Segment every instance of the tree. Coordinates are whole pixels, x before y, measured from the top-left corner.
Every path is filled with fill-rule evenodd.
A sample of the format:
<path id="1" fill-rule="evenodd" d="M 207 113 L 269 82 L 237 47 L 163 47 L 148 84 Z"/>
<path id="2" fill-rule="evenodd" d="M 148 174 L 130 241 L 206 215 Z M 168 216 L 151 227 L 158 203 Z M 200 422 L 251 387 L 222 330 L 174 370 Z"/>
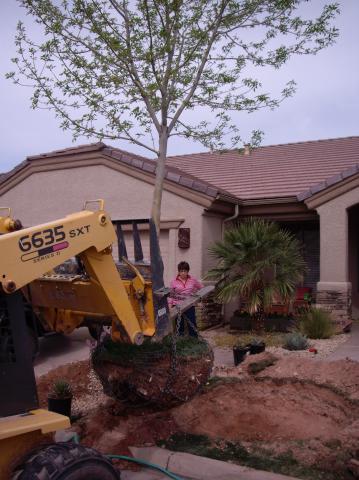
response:
<path id="1" fill-rule="evenodd" d="M 251 315 L 255 318 L 255 323 L 258 329 L 262 328 L 265 310 L 272 304 L 276 297 L 286 301 L 290 299 L 305 270 L 305 263 L 300 251 L 300 244 L 292 234 L 279 228 L 278 224 L 261 219 L 251 218 L 236 227 L 225 232 L 223 241 L 219 241 L 211 246 L 210 251 L 213 257 L 218 261 L 218 265 L 207 273 L 207 278 L 217 280 L 217 295 L 219 300 L 225 303 L 239 297 L 246 302 L 246 307 Z"/>
<path id="2" fill-rule="evenodd" d="M 71 130 L 75 139 L 81 135 L 102 139 L 125 140 L 146 148 L 157 156 L 156 178 L 152 209 L 152 214 L 158 229 L 168 143 L 171 137 L 179 136 L 196 140 L 210 148 L 238 145 L 241 140 L 237 126 L 231 121 L 230 111 L 252 112 L 264 107 L 275 108 L 284 99 L 294 93 L 294 81 L 286 84 L 278 98 L 273 98 L 264 90 L 258 80 L 249 76 L 248 66 L 280 68 L 294 54 L 315 54 L 335 41 L 338 33 L 332 22 L 339 10 L 337 4 L 330 4 L 324 7 L 318 18 L 306 20 L 297 15 L 298 9 L 306 0 L 35 0 L 17 0 L 44 30 L 44 38 L 39 44 L 28 36 L 23 22 L 18 24 L 16 40 L 17 56 L 13 60 L 18 70 L 6 75 L 20 85 L 25 81 L 33 88 L 32 108 L 51 108 L 60 120 L 62 128 Z M 185 115 L 186 111 L 198 109 L 198 119 Z M 254 132 L 252 142 L 258 141 L 259 132 Z"/>

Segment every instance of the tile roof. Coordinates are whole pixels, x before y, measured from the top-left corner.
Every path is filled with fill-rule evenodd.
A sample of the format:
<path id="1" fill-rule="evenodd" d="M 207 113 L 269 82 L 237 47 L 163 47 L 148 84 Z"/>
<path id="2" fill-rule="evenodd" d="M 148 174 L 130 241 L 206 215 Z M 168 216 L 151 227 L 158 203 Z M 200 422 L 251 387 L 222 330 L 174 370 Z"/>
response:
<path id="1" fill-rule="evenodd" d="M 25 160 L 16 166 L 10 171 L 4 174 L 0 174 L 0 184 L 15 175 L 24 168 L 38 160 L 62 157 L 69 157 L 69 161 L 73 159 L 73 155 L 94 152 L 100 152 L 101 154 L 121 163 L 149 173 L 155 174 L 156 166 L 156 161 L 151 159 L 119 149 L 110 147 L 101 142 L 91 144 L 83 145 L 49 152 L 27 157 Z M 228 192 L 209 183 L 180 170 L 175 167 L 167 166 L 166 168 L 165 177 L 168 181 L 173 182 L 213 198 L 220 196 L 224 197 L 229 201 L 236 203 L 236 199 Z"/>
<path id="2" fill-rule="evenodd" d="M 333 176 L 328 179 L 313 186 L 310 189 L 300 193 L 297 197 L 300 202 L 309 198 L 315 194 L 325 189 L 338 183 L 346 178 L 359 173 L 359 164 L 356 164 Z"/>
<path id="3" fill-rule="evenodd" d="M 167 180 L 215 198 L 219 195 L 226 197 L 234 202 L 236 201 L 235 197 L 228 192 L 204 180 L 199 179 L 189 173 L 181 171 L 175 167 L 167 166 L 165 172 L 165 177 Z M 147 172 L 155 174 L 156 166 L 156 161 L 131 154 L 117 148 L 113 148 L 104 146 L 102 153 L 114 159 L 131 166 Z"/>
<path id="4" fill-rule="evenodd" d="M 209 152 L 194 154 L 173 156 L 168 158 L 165 176 L 167 180 L 215 198 L 219 195 L 231 202 L 242 201 L 252 201 L 264 199 L 303 200 L 349 176 L 359 173 L 359 136 L 261 147 L 252 150 L 248 156 L 237 150 L 222 152 Z M 110 147 L 101 142 L 82 145 L 28 157 L 8 173 L 0 174 L 0 184 L 37 160 L 49 158 L 65 157 L 88 152 L 98 152 L 119 162 L 149 173 L 155 174 L 156 161 L 116 148 Z"/>
<path id="5" fill-rule="evenodd" d="M 336 178 L 340 180 L 341 176 L 356 171 L 356 165 L 359 165 L 359 136 L 343 138 L 313 141 L 260 147 L 253 150 L 248 156 L 236 150 L 224 152 L 203 153 L 173 156 L 168 158 L 168 164 L 211 184 L 223 189 L 243 200 L 270 198 L 294 197 L 299 196 L 297 200 L 304 200 L 300 195 L 312 187 L 321 189 Z"/>

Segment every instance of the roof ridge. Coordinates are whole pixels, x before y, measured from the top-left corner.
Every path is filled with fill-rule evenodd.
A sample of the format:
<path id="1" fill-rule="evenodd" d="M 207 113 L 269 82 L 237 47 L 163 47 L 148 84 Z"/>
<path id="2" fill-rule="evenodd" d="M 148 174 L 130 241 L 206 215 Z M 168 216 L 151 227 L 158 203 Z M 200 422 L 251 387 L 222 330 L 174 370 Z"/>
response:
<path id="1" fill-rule="evenodd" d="M 8 172 L 4 174 L 0 174 L 1 183 L 14 175 L 24 167 L 30 165 L 35 161 L 41 159 L 49 159 L 63 156 L 64 155 L 73 155 L 77 153 L 100 151 L 102 155 L 108 156 L 115 160 L 151 174 L 155 174 L 156 168 L 156 159 L 152 159 L 126 151 L 116 147 L 112 147 L 102 142 L 96 142 L 90 144 L 80 145 L 31 156 L 28 157 Z M 226 190 L 199 178 L 176 167 L 166 164 L 165 179 L 209 196 L 216 197 L 219 193 L 233 199 L 238 198 Z"/>
<path id="2" fill-rule="evenodd" d="M 81 149 L 85 151 L 90 150 L 100 150 L 107 146 L 102 142 L 94 142 L 89 144 L 83 144 L 70 147 L 62 148 L 51 151 L 29 156 L 26 157 L 26 160 L 32 160 L 40 158 L 49 158 L 53 156 L 58 156 L 62 154 L 69 154 L 73 152 Z"/>
<path id="3" fill-rule="evenodd" d="M 342 137 L 328 138 L 313 140 L 305 140 L 297 142 L 281 143 L 277 144 L 261 145 L 255 148 L 255 150 L 266 148 L 296 145 L 316 143 L 328 142 L 340 140 L 357 139 L 359 138 L 359 135 L 350 135 L 352 136 Z M 211 150 L 193 153 L 174 155 L 170 155 L 166 158 L 176 158 L 189 156 L 193 156 L 206 154 L 216 154 L 237 152 L 243 148 L 238 146 L 238 148 L 226 149 L 210 151 Z"/>
<path id="4" fill-rule="evenodd" d="M 214 197 L 218 192 L 234 199 L 238 198 L 226 190 L 198 177 L 184 171 L 177 167 L 166 164 L 165 167 L 165 179 L 189 188 Z M 104 154 L 109 156 L 114 159 L 127 164 L 131 166 L 142 170 L 154 174 L 156 169 L 156 159 L 151 159 L 144 157 L 135 158 L 132 154 L 127 159 L 122 155 L 128 153 L 115 148 L 108 147 L 103 150 Z"/>
<path id="5" fill-rule="evenodd" d="M 322 139 L 310 140 L 305 140 L 297 142 L 282 143 L 278 144 L 265 145 L 257 147 L 258 148 L 274 147 L 281 146 L 298 145 L 302 144 L 315 143 L 328 142 L 340 140 L 356 139 L 359 138 L 359 135 L 350 135 L 352 136 L 342 137 L 326 138 Z"/>

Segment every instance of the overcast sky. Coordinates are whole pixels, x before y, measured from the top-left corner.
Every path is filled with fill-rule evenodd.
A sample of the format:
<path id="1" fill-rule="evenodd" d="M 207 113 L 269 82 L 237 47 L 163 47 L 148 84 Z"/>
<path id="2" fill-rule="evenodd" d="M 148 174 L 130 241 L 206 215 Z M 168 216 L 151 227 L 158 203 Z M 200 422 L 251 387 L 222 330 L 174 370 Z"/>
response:
<path id="1" fill-rule="evenodd" d="M 236 117 L 244 139 L 249 138 L 251 130 L 258 129 L 263 130 L 265 134 L 262 144 L 267 145 L 359 135 L 359 0 L 339 0 L 341 7 L 341 14 L 336 23 L 340 31 L 340 37 L 335 45 L 313 57 L 304 56 L 293 58 L 284 68 L 274 73 L 266 73 L 262 79 L 268 91 L 294 78 L 298 84 L 296 96 L 287 100 L 275 111 L 264 110 L 250 115 L 242 114 Z M 98 140 L 82 139 L 73 144 L 70 132 L 62 132 L 53 112 L 30 109 L 30 92 L 27 88 L 14 85 L 11 81 L 4 78 L 5 73 L 13 69 L 10 59 L 15 56 L 14 39 L 17 21 L 24 18 L 24 13 L 15 0 L 1 0 L 0 14 L 0 35 L 1 41 L 0 76 L 1 112 L 0 121 L 1 143 L 0 172 L 6 172 L 28 156 Z M 170 154 L 192 153 L 205 150 L 202 146 L 187 140 L 174 140 L 170 146 Z M 114 146 L 147 156 L 151 156 L 144 149 L 122 142 L 107 142 Z M 313 0 L 311 4 L 315 10 L 328 1 L 320 0 Z M 27 18 L 28 32 L 34 28 Z"/>

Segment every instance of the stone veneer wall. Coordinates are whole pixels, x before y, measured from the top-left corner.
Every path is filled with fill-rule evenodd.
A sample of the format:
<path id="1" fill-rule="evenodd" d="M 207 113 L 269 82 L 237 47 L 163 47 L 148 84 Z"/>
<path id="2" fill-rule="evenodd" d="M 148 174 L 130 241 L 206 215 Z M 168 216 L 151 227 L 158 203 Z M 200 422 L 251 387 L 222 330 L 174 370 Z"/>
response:
<path id="1" fill-rule="evenodd" d="M 325 290 L 317 291 L 316 296 L 316 305 L 318 308 L 322 308 L 331 312 L 333 320 L 335 324 L 338 331 L 342 331 L 347 324 L 351 322 L 351 290 L 349 289 L 345 291 L 341 290 Z"/>
<path id="2" fill-rule="evenodd" d="M 197 325 L 199 330 L 203 330 L 219 324 L 223 322 L 222 304 L 217 303 L 214 298 L 214 294 L 209 294 L 202 302 L 196 306 L 196 313 Z"/>

